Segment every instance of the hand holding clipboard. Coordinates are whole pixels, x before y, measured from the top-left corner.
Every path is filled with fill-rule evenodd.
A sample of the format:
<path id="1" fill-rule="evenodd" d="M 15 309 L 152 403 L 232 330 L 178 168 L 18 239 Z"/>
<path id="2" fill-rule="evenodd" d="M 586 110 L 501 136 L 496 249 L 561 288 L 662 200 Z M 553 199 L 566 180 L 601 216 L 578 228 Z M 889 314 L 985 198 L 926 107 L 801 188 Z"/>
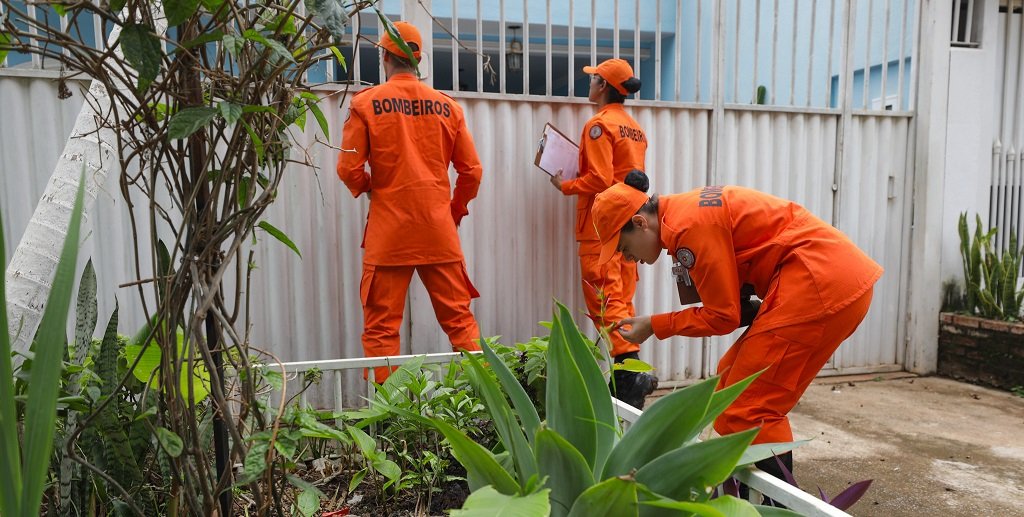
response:
<path id="1" fill-rule="evenodd" d="M 535 165 L 550 176 L 555 176 L 560 169 L 564 180 L 572 179 L 577 177 L 579 164 L 579 149 L 578 145 L 548 122 L 544 128 L 543 134 L 538 144 L 538 148 L 535 158 Z"/>

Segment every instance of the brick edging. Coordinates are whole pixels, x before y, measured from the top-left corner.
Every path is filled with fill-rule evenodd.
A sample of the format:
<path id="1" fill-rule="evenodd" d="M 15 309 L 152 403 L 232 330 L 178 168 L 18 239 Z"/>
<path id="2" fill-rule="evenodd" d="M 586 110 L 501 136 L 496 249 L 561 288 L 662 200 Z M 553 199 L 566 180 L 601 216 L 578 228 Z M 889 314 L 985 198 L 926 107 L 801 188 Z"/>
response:
<path id="1" fill-rule="evenodd" d="M 1021 335 L 1024 335 L 1024 322 L 1014 322 L 998 320 L 993 320 L 974 316 L 945 312 L 940 314 L 940 322 L 966 328 L 977 329 L 982 329 Z"/>

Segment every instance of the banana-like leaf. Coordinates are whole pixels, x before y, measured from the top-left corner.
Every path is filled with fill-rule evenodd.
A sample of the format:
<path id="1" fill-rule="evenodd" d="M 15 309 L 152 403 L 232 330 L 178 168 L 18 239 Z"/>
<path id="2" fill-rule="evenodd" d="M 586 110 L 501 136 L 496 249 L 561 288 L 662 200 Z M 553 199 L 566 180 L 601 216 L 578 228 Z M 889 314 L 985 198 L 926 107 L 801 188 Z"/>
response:
<path id="1" fill-rule="evenodd" d="M 698 427 L 697 433 L 695 433 L 688 439 L 692 439 L 698 433 L 713 422 L 751 383 L 767 369 L 754 373 L 754 374 L 721 390 L 716 391 L 712 397 L 704 417 Z"/>
<path id="2" fill-rule="evenodd" d="M 547 353 L 548 363 L 548 377 L 546 387 L 546 405 L 548 426 L 575 446 L 587 461 L 592 471 L 596 465 L 597 451 L 597 425 L 593 405 L 587 402 L 590 396 L 585 379 L 570 350 L 570 343 L 566 336 L 565 321 L 556 315 L 551 334 Z"/>
<path id="3" fill-rule="evenodd" d="M 471 382 L 478 393 L 483 396 L 499 437 L 514 460 L 517 477 L 521 490 L 525 490 L 526 482 L 537 473 L 537 464 L 529 443 L 509 404 L 497 383 L 489 376 L 479 360 L 471 354 L 465 354 L 469 367 L 467 371 Z"/>
<path id="4" fill-rule="evenodd" d="M 624 517 L 637 515 L 638 509 L 637 482 L 628 476 L 610 478 L 589 488 L 578 497 L 570 512 L 568 517 Z"/>
<path id="5" fill-rule="evenodd" d="M 749 430 L 685 446 L 668 453 L 656 459 L 637 471 L 635 479 L 656 493 L 673 500 L 689 500 L 704 501 L 708 499 L 713 488 L 727 479 L 746 449 L 759 430 L 755 428 Z M 657 513 L 641 510 L 644 515 Z"/>
<path id="6" fill-rule="evenodd" d="M 808 443 L 811 440 L 801 440 L 793 442 L 767 443 L 758 444 L 749 446 L 737 462 L 737 468 L 743 467 L 780 454 L 783 454 Z"/>
<path id="7" fill-rule="evenodd" d="M 502 494 L 489 485 L 472 492 L 463 505 L 462 509 L 450 511 L 451 517 L 548 517 L 550 509 L 548 490 L 543 490 L 529 495 L 521 496 Z"/>
<path id="8" fill-rule="evenodd" d="M 4 515 L 38 515 L 47 479 L 56 421 L 56 405 L 59 390 L 62 364 L 66 345 L 66 323 L 73 292 L 78 252 L 84 188 L 84 174 L 83 170 L 60 259 L 38 331 L 25 413 L 24 428 L 32 431 L 26 433 L 21 466 L 23 474 L 0 484 L 21 483 L 21 493 L 15 512 L 1 511 Z M 13 396 L 9 399 L 0 392 L 2 406 L 10 405 L 11 412 L 2 412 L 4 433 L 15 433 L 14 440 L 9 438 L 2 441 L 5 447 L 16 439 L 17 425 L 13 418 Z M 9 348 L 5 345 L 0 353 L 9 362 Z M 11 376 L 3 376 L 4 386 Z M 14 462 L 10 470 L 18 470 Z M 3 330 L 6 338 L 7 329 L 5 324 Z M 7 421 L 8 413 L 12 418 Z"/>
<path id="9" fill-rule="evenodd" d="M 536 458 L 540 476 L 547 479 L 547 485 L 551 490 L 551 517 L 567 516 L 576 499 L 588 488 L 595 484 L 594 477 L 587 462 L 575 447 L 551 429 L 542 429 L 537 434 L 535 445 Z"/>
<path id="10" fill-rule="evenodd" d="M 523 426 L 527 437 L 532 445 L 540 423 L 539 415 L 528 394 L 508 367 L 497 355 L 484 339 L 480 339 L 483 353 L 489 364 L 491 369 L 496 375 L 504 390 L 508 395 Z"/>
<path id="11" fill-rule="evenodd" d="M 379 403 L 377 404 L 405 418 L 417 421 L 423 424 L 433 426 L 447 438 L 452 448 L 452 454 L 467 470 L 471 475 L 491 485 L 500 492 L 507 495 L 518 495 L 520 487 L 513 478 L 498 462 L 494 454 L 475 442 L 458 429 L 440 420 L 427 418 L 421 415 L 399 408 Z"/>
<path id="12" fill-rule="evenodd" d="M 611 395 L 604 377 L 599 366 L 583 336 L 567 308 L 563 304 L 558 304 L 558 315 L 569 351 L 582 376 L 588 396 L 575 402 L 589 402 L 594 413 L 596 438 L 594 459 L 591 463 L 594 473 L 602 471 L 609 455 L 614 447 L 617 436 L 618 422 L 611 399 Z"/>
<path id="13" fill-rule="evenodd" d="M 795 512 L 787 509 L 776 507 L 757 505 L 753 506 L 761 517 L 802 517 L 801 514 Z"/>
<path id="14" fill-rule="evenodd" d="M 711 378 L 670 394 L 656 401 L 627 431 L 613 450 L 605 466 L 601 479 L 624 474 L 642 467 L 652 460 L 681 446 L 702 430 L 701 424 L 714 393 L 718 378 Z"/>

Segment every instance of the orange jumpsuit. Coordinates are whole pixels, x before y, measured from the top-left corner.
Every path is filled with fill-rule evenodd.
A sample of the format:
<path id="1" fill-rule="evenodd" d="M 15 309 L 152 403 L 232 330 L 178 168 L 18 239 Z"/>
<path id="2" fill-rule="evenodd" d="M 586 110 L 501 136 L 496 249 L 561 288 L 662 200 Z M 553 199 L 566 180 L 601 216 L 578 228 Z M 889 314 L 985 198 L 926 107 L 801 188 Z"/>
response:
<path id="1" fill-rule="evenodd" d="M 673 335 L 696 337 L 728 334 L 738 327 L 740 314 L 739 295 L 741 284 L 751 284 L 764 303 L 752 324 L 719 362 L 719 390 L 763 369 L 768 368 L 715 422 L 715 429 L 723 435 L 761 426 L 755 443 L 792 441 L 792 434 L 787 415 L 839 345 L 854 332 L 868 310 L 874 285 L 883 269 L 851 242 L 849 238 L 796 203 L 741 187 L 711 187 L 659 198 L 660 244 L 675 258 L 680 251 L 690 259 L 688 273 L 702 300 L 703 306 L 651 317 L 653 332 L 661 340 Z"/>
<path id="2" fill-rule="evenodd" d="M 564 195 L 577 195 L 577 209 L 575 233 L 578 243 L 584 296 L 591 318 L 603 327 L 635 315 L 633 301 L 638 277 L 636 264 L 622 259 L 620 254 L 604 265 L 599 265 L 600 244 L 591 214 L 594 196 L 616 183 L 621 182 L 632 169 L 645 171 L 646 136 L 637 123 L 625 110 L 621 103 L 612 103 L 605 106 L 585 124 L 581 138 L 578 177 L 563 182 L 561 188 Z M 640 346 L 629 342 L 616 333 L 611 333 L 611 356 L 638 351 Z"/>
<path id="3" fill-rule="evenodd" d="M 479 296 L 468 279 L 456 226 L 468 212 L 467 204 L 476 196 L 481 178 L 482 168 L 460 106 L 453 99 L 420 82 L 409 72 L 392 76 L 387 83 L 361 91 L 352 98 L 336 171 L 355 197 L 370 192 L 371 200 L 363 241 L 364 255 L 360 293 L 364 315 L 363 348 L 368 357 L 400 354 L 399 332 L 409 283 L 416 270 L 429 295 L 439 323 L 448 336 L 454 349 L 478 350 L 479 327 L 469 308 L 471 299 Z M 376 368 L 375 380 L 382 383 L 394 368 Z M 449 163 L 453 164 L 458 176 L 453 195 L 448 174 Z M 371 174 L 363 168 L 368 160 Z"/>

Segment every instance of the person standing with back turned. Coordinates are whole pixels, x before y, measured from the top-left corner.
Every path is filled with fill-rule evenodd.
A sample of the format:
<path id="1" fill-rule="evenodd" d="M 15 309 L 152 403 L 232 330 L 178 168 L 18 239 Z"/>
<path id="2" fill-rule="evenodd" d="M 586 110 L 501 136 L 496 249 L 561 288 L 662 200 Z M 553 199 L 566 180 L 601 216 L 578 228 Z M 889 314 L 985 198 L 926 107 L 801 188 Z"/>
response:
<path id="1" fill-rule="evenodd" d="M 478 325 L 470 309 L 471 299 L 479 296 L 468 277 L 457 229 L 479 187 L 483 171 L 461 107 L 451 98 L 416 79 L 416 69 L 398 45 L 385 33 L 379 42 L 387 83 L 363 90 L 352 97 L 336 171 L 355 198 L 364 193 L 371 199 L 362 248 L 364 252 L 360 296 L 364 312 L 363 349 L 368 358 L 400 354 L 399 334 L 409 283 L 415 271 L 427 289 L 439 324 L 449 337 L 453 350 L 479 350 L 476 340 L 480 337 Z M 419 60 L 423 40 L 415 26 L 406 22 L 395 22 L 395 29 Z M 375 368 L 375 382 L 382 383 L 396 367 Z M 447 170 L 452 163 L 458 175 L 453 195 Z M 367 161 L 371 167 L 369 173 L 363 168 Z"/>
<path id="2" fill-rule="evenodd" d="M 598 263 L 600 246 L 591 215 L 591 209 L 595 195 L 620 182 L 633 170 L 645 171 L 646 135 L 637 122 L 625 111 L 623 104 L 627 96 L 638 91 L 642 85 L 627 61 L 620 59 L 609 59 L 596 66 L 585 66 L 582 71 L 592 75 L 588 99 L 597 105 L 599 111 L 585 124 L 580 142 L 579 177 L 565 181 L 560 170 L 550 180 L 563 195 L 577 195 L 577 211 L 575 233 L 578 244 L 584 296 L 590 317 L 601 328 L 608 328 L 612 323 L 635 315 L 633 300 L 638 277 L 635 263 L 624 261 L 619 254 L 604 265 Z M 645 397 L 657 387 L 657 379 L 649 374 L 615 370 L 609 387 L 615 397 L 639 409 L 643 409 Z M 630 342 L 615 333 L 609 333 L 610 352 L 616 363 L 638 358 L 639 345 Z"/>

